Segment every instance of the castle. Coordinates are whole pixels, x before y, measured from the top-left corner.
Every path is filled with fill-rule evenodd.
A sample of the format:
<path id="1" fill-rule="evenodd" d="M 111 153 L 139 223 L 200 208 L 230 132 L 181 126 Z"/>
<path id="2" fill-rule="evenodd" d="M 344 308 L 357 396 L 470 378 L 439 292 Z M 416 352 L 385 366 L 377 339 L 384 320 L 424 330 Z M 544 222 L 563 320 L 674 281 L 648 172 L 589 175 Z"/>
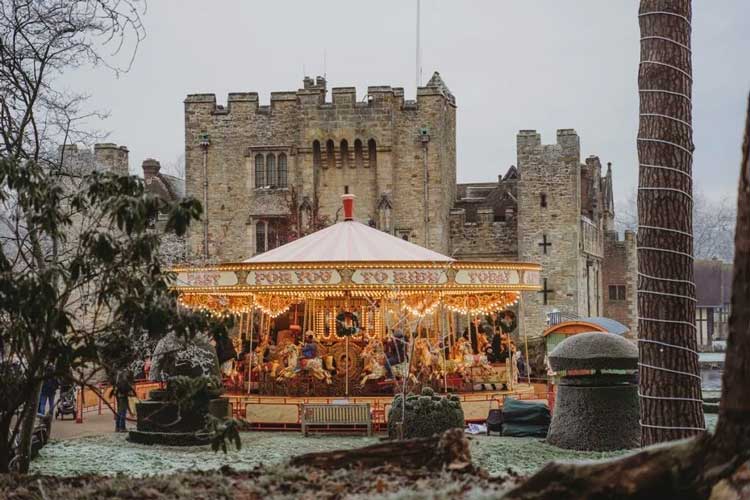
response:
<path id="1" fill-rule="evenodd" d="M 416 100 L 405 100 L 403 88 L 372 85 L 360 101 L 352 87 L 333 88 L 328 102 L 325 78 L 304 78 L 303 88 L 289 92 L 271 92 L 270 106 L 260 105 L 258 93 L 230 93 L 226 106 L 217 105 L 215 94 L 190 94 L 185 100 L 186 193 L 206 202 L 207 216 L 203 226 L 190 229 L 189 253 L 221 261 L 238 261 L 277 246 L 290 209 L 309 215 L 315 208 L 335 221 L 343 192 L 357 195 L 357 218 L 384 231 L 459 259 L 497 259 L 539 262 L 543 267 L 543 291 L 525 294 L 524 314 L 528 336 L 539 336 L 550 320 L 572 317 L 606 316 L 624 323 L 635 334 L 636 251 L 634 234 L 626 233 L 623 241 L 615 233 L 611 165 L 604 174 L 598 157 L 590 156 L 582 164 L 579 137 L 572 129 L 558 130 L 556 144 L 545 145 L 536 131 L 521 130 L 517 135 L 517 163 L 494 183 L 456 184 L 456 100 L 437 72 L 424 87 L 418 87 Z M 288 193 L 294 188 L 297 206 L 290 208 Z"/>
<path id="2" fill-rule="evenodd" d="M 558 130 L 555 144 L 544 144 L 536 131 L 522 130 L 517 135 L 517 161 L 496 182 L 456 184 L 456 100 L 437 72 L 424 87 L 417 88 L 417 100 L 405 100 L 403 88 L 384 86 L 368 87 L 367 95 L 358 100 L 353 87 L 332 88 L 330 102 L 325 78 L 305 78 L 301 90 L 271 93 L 270 105 L 261 105 L 257 93 L 230 93 L 226 106 L 218 105 L 214 94 L 192 94 L 185 99 L 185 193 L 204 202 L 204 223 L 191 226 L 187 247 L 188 258 L 221 262 L 240 261 L 283 243 L 292 210 L 303 221 L 310 221 L 318 210 L 331 223 L 339 217 L 340 195 L 349 191 L 357 196 L 357 218 L 377 228 L 458 259 L 528 261 L 542 263 L 542 292 L 525 293 L 522 312 L 527 335 L 538 338 L 549 323 L 577 317 L 606 316 L 622 322 L 636 335 L 636 257 L 634 233 L 626 232 L 622 241 L 615 232 L 611 164 L 604 171 L 598 157 L 590 156 L 582 163 L 579 137 L 573 129 Z M 184 194 L 177 180 L 160 173 L 157 161 L 145 160 L 142 170 L 149 190 L 174 200 Z M 99 145 L 95 151 L 97 159 L 118 171 L 127 163 L 127 150 L 113 145 Z"/>

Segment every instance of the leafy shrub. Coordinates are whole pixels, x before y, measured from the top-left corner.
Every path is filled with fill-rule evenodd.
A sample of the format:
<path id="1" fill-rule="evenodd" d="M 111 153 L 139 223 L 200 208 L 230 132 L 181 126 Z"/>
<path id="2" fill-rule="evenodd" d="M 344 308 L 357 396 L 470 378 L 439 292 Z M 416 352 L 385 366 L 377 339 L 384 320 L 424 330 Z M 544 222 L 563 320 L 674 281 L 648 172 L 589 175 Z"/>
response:
<path id="1" fill-rule="evenodd" d="M 397 424 L 403 421 L 404 438 L 428 437 L 436 434 L 440 434 L 449 429 L 464 427 L 464 414 L 458 397 L 454 395 L 443 397 L 436 395 L 433 389 L 427 387 L 422 389 L 421 395 L 408 394 L 404 402 L 401 395 L 395 395 L 388 417 L 388 427 L 389 437 L 393 439 L 398 438 L 398 429 Z M 402 412 L 405 408 L 405 418 Z"/>

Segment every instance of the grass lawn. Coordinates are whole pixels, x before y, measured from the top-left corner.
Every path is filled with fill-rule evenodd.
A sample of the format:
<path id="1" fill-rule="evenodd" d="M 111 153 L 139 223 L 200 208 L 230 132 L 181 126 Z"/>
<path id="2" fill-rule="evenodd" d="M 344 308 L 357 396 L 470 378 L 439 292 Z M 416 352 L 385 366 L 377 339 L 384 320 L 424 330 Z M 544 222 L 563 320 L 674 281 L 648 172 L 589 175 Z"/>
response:
<path id="1" fill-rule="evenodd" d="M 168 473 L 183 470 L 212 470 L 228 464 L 238 470 L 246 470 L 261 464 L 271 465 L 282 463 L 294 455 L 310 452 L 359 447 L 378 442 L 377 436 L 372 438 L 352 436 L 313 436 L 305 438 L 299 433 L 260 432 L 242 434 L 243 447 L 240 451 L 232 450 L 226 455 L 212 452 L 209 447 L 173 447 L 140 445 L 127 442 L 123 434 L 108 434 L 51 442 L 41 451 L 40 455 L 32 464 L 32 472 L 49 475 L 69 476 L 85 474 L 98 474 L 113 475 L 119 473 L 135 476 Z M 548 461 L 554 459 L 593 459 L 614 456 L 623 453 L 574 452 L 553 447 L 536 438 L 518 438 L 477 436 L 471 438 L 472 454 L 474 462 L 492 473 L 503 472 L 510 468 L 523 473 L 532 472 Z"/>
<path id="2" fill-rule="evenodd" d="M 40 456 L 32 462 L 32 472 L 49 475 L 68 476 L 87 474 L 113 475 L 120 473 L 132 476 L 139 476 L 169 473 L 182 470 L 212 470 L 228 465 L 238 470 L 246 470 L 261 464 L 269 465 L 282 464 L 292 456 L 310 452 L 360 447 L 377 442 L 378 437 L 341 436 L 329 435 L 304 437 L 298 432 L 251 432 L 242 434 L 242 450 L 232 450 L 226 455 L 212 452 L 209 447 L 172 447 L 139 445 L 125 441 L 125 435 L 112 433 L 51 442 L 41 450 Z M 584 460 L 605 458 L 621 455 L 628 452 L 581 452 L 559 449 L 535 438 L 515 438 L 483 435 L 470 437 L 473 462 L 493 474 L 502 473 L 509 469 L 525 474 L 532 473 L 550 460 Z M 716 415 L 706 415 L 710 430 L 715 427 Z"/>

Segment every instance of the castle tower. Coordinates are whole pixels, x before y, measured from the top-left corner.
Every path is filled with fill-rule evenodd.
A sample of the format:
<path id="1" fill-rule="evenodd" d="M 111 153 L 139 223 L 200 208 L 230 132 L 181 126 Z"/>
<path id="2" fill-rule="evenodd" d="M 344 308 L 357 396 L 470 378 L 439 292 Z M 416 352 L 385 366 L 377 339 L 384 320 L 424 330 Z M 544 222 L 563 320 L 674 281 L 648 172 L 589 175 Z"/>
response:
<path id="1" fill-rule="evenodd" d="M 557 144 L 542 145 L 540 134 L 533 130 L 522 130 L 517 134 L 518 200 L 518 247 L 519 261 L 539 262 L 542 266 L 542 283 L 546 287 L 540 292 L 529 292 L 524 294 L 524 317 L 526 321 L 526 332 L 529 337 L 540 336 L 546 327 L 547 314 L 554 311 L 579 316 L 579 302 L 581 267 L 581 227 L 580 146 L 578 134 L 572 129 L 557 130 Z"/>
<path id="2" fill-rule="evenodd" d="M 403 89 L 389 86 L 370 86 L 365 99 L 357 98 L 355 87 L 330 88 L 331 101 L 326 100 L 328 89 L 324 78 L 305 78 L 301 90 L 284 92 L 271 92 L 270 105 L 261 105 L 257 93 L 230 93 L 226 106 L 217 105 L 214 94 L 193 94 L 185 98 L 186 193 L 207 202 L 204 211 L 208 220 L 208 253 L 210 259 L 241 260 L 284 243 L 289 237 L 290 219 L 308 221 L 313 210 L 332 223 L 339 215 L 340 195 L 347 191 L 357 196 L 359 221 L 372 224 L 395 235 L 441 252 L 449 251 L 449 214 L 455 195 L 455 100 L 439 74 L 435 73 L 427 85 L 418 89 L 416 101 L 405 101 Z M 200 255 L 205 237 L 201 224 L 190 228 L 190 248 L 194 255 Z"/>
<path id="3" fill-rule="evenodd" d="M 125 176 L 129 175 L 128 156 L 129 152 L 126 146 L 119 146 L 113 143 L 102 143 L 94 145 L 94 156 L 97 169 L 107 171 L 118 175 Z"/>

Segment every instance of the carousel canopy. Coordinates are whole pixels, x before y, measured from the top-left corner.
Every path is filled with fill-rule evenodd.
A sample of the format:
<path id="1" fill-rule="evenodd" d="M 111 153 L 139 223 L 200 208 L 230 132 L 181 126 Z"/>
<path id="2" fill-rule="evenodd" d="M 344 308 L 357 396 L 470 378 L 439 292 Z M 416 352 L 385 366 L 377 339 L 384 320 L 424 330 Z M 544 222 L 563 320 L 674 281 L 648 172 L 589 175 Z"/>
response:
<path id="1" fill-rule="evenodd" d="M 394 261 L 405 262 L 419 261 L 424 262 L 450 262 L 454 259 L 393 236 L 382 231 L 353 220 L 346 220 L 272 250 L 262 253 L 244 261 L 246 263 L 314 262 L 361 262 L 365 261 L 390 262 Z"/>
<path id="2" fill-rule="evenodd" d="M 176 274 L 172 287 L 180 292 L 183 305 L 217 311 L 244 311 L 257 307 L 275 314 L 302 300 L 340 297 L 369 299 L 398 298 L 420 314 L 433 309 L 439 302 L 457 310 L 488 311 L 516 301 L 519 291 L 539 291 L 540 269 L 538 264 L 514 262 L 474 262 L 460 261 L 408 242 L 353 220 L 353 195 L 344 195 L 344 221 L 242 262 L 196 267 L 179 266 L 172 269 Z"/>

